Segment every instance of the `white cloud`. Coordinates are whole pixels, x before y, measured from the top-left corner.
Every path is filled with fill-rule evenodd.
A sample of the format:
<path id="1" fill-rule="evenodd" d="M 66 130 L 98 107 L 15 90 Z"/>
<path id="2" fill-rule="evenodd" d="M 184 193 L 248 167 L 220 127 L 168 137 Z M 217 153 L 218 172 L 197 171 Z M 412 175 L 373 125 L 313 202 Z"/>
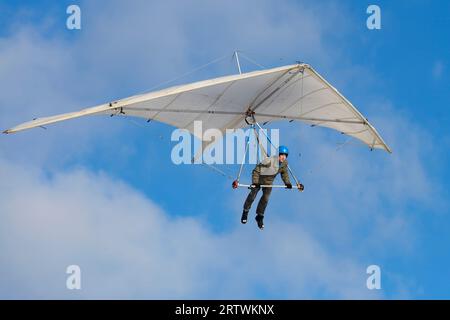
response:
<path id="1" fill-rule="evenodd" d="M 94 174 L 83 170 L 52 174 L 49 179 L 39 170 L 29 170 L 1 160 L 0 173 L 2 179 L 0 183 L 0 250 L 2 257 L 0 265 L 1 282 L 0 297 L 5 298 L 240 298 L 256 298 L 260 289 L 267 290 L 276 297 L 293 298 L 333 297 L 344 298 L 378 297 L 366 289 L 364 266 L 344 258 L 335 256 L 325 249 L 300 226 L 275 219 L 265 231 L 261 232 L 253 225 L 233 228 L 230 232 L 219 235 L 214 234 L 198 220 L 190 218 L 170 218 L 153 202 L 122 182 L 113 180 L 103 173 Z M 72 264 L 80 265 L 82 272 L 82 290 L 78 292 L 65 290 L 65 268 Z"/>

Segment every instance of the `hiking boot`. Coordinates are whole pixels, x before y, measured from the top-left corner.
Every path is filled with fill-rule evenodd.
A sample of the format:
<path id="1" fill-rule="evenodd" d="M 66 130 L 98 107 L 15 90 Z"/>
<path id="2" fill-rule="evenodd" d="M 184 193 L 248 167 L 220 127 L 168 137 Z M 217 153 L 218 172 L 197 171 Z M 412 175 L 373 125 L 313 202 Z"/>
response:
<path id="1" fill-rule="evenodd" d="M 246 224 L 248 219 L 248 211 L 246 211 L 244 210 L 242 214 L 241 221 L 242 224 Z"/>
<path id="2" fill-rule="evenodd" d="M 264 225 L 263 221 L 264 217 L 263 215 L 257 214 L 257 216 L 255 218 L 256 221 L 258 226 L 261 230 L 264 229 Z"/>

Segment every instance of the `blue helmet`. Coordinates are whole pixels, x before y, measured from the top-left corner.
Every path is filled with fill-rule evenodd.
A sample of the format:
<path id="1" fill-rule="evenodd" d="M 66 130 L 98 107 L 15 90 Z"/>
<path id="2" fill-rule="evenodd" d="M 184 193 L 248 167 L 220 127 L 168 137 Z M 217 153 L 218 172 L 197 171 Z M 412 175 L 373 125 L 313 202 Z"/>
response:
<path id="1" fill-rule="evenodd" d="M 288 156 L 289 152 L 287 147 L 285 146 L 279 146 L 279 154 L 286 154 L 284 155 Z"/>

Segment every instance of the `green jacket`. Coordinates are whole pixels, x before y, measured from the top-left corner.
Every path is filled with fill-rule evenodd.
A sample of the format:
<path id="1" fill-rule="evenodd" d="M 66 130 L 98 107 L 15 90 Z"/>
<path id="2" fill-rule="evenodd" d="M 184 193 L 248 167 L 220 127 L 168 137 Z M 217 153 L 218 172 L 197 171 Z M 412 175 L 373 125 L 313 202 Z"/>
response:
<path id="1" fill-rule="evenodd" d="M 273 156 L 265 159 L 258 164 L 254 169 L 252 173 L 252 184 L 272 184 L 277 174 L 280 173 L 282 179 L 285 184 L 291 184 L 289 176 L 287 159 L 280 164 L 279 161 L 278 156 Z"/>

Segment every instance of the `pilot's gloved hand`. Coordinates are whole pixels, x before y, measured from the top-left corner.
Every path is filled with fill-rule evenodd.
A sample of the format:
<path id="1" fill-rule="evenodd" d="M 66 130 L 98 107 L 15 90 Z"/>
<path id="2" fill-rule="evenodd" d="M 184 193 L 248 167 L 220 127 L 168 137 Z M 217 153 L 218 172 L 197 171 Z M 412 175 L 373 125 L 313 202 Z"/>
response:
<path id="1" fill-rule="evenodd" d="M 292 189 L 292 184 L 291 183 L 287 183 L 286 186 L 287 189 Z"/>

